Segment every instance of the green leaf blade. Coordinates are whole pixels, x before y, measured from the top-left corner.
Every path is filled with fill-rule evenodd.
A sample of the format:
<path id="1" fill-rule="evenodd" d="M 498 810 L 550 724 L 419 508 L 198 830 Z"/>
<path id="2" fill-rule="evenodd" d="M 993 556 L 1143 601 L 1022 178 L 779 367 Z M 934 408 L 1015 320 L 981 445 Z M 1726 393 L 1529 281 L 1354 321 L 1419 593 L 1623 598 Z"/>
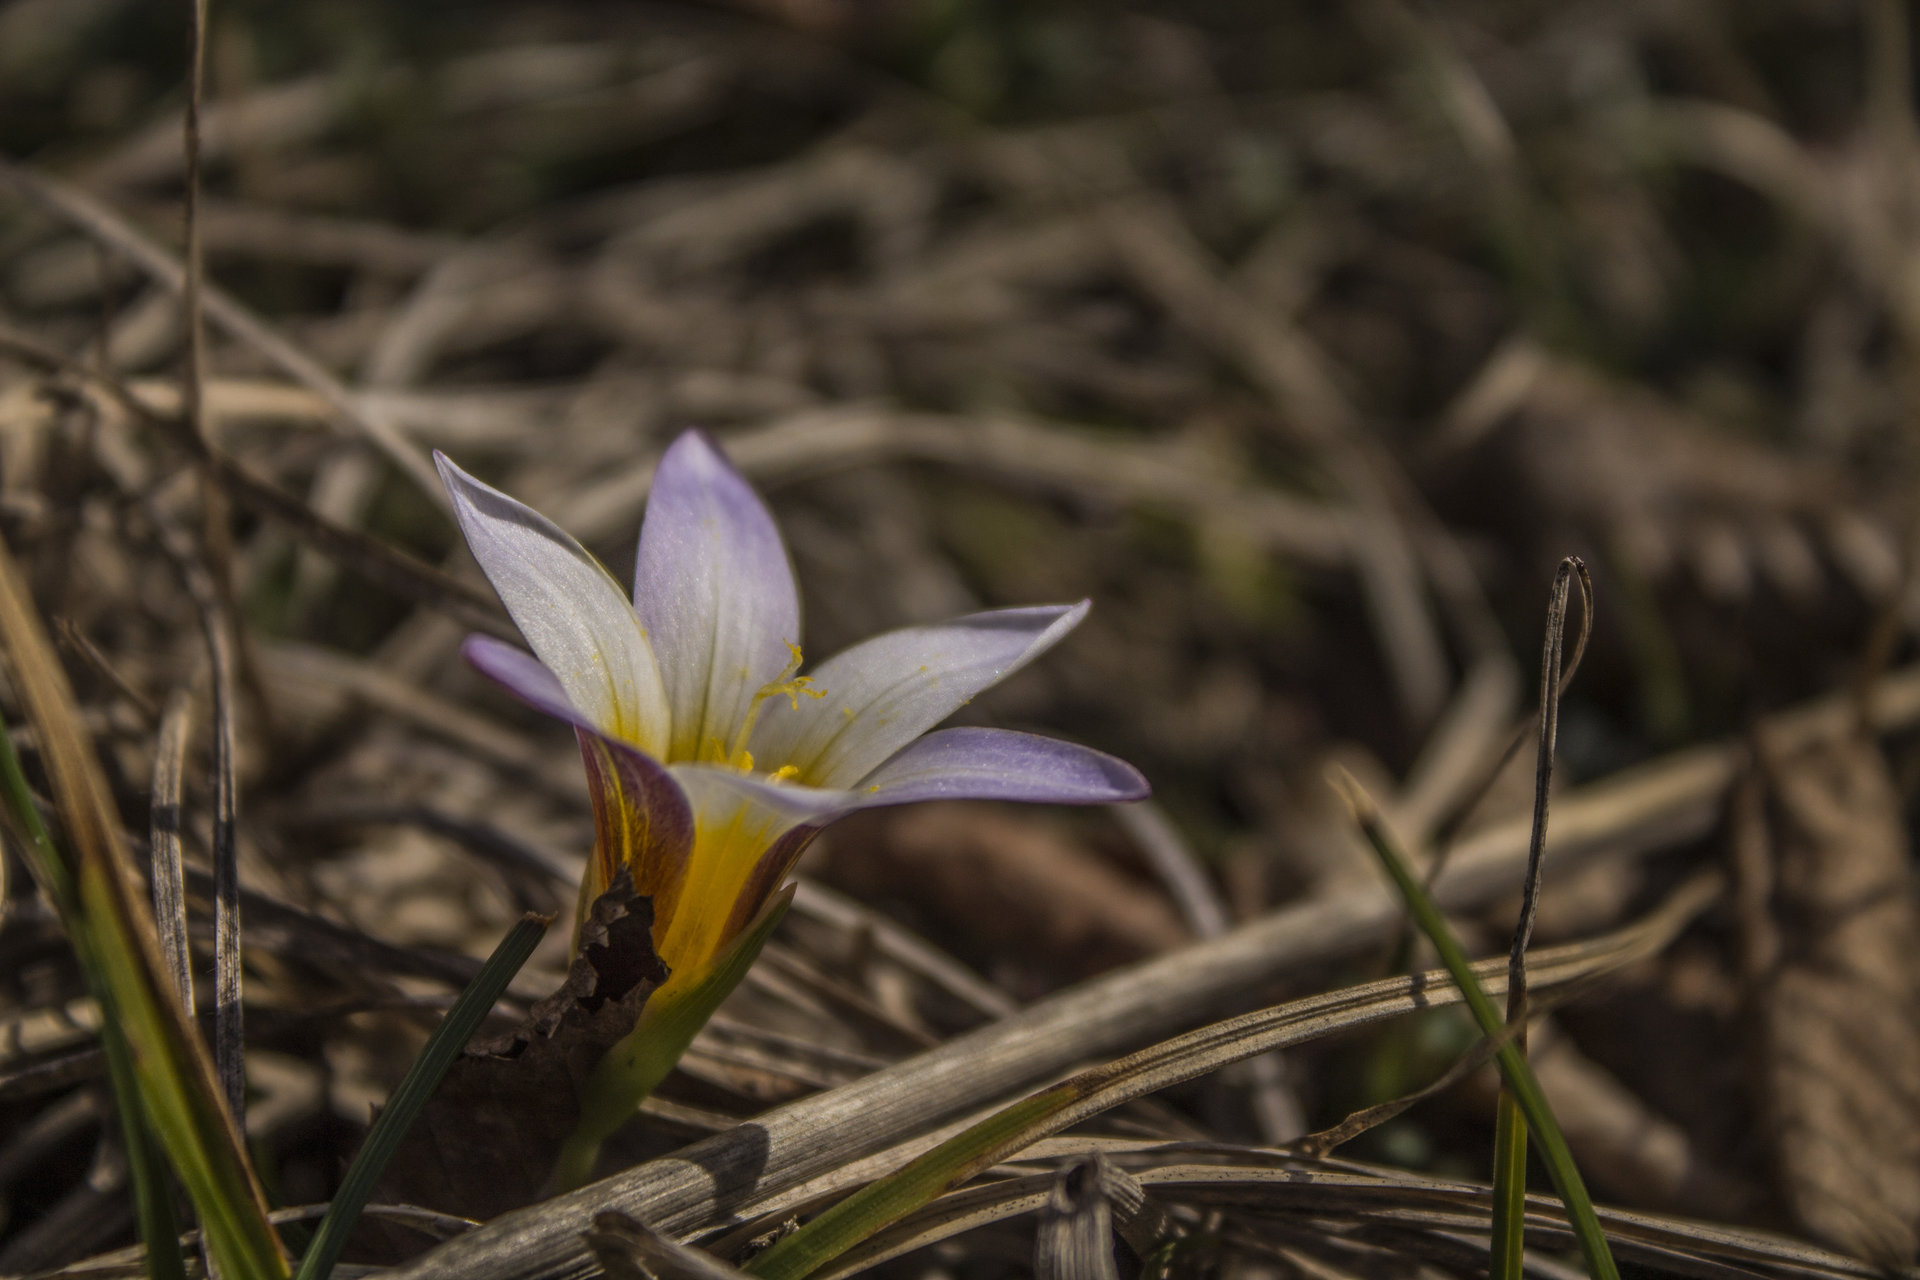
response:
<path id="1" fill-rule="evenodd" d="M 1578 1168 L 1523 1052 L 1507 1037 L 1495 1055 L 1505 1082 L 1542 1152 L 1542 1157 L 1572 1223 L 1573 1230 L 1593 1280 L 1619 1280 L 1619 1274 Z M 1486 1037 L 1502 1041 L 1506 1028 L 1504 1019 L 1473 972 L 1472 963 L 1380 820 L 1369 798 L 1348 775 L 1338 773 L 1334 780 L 1353 809 L 1355 818 L 1421 931 L 1428 937 Z"/>
<path id="2" fill-rule="evenodd" d="M 415 1118 L 503 992 L 528 959 L 551 922 L 548 918 L 529 916 L 521 919 L 496 948 L 481 970 L 458 997 L 394 1091 L 356 1155 L 296 1272 L 293 1280 L 320 1280 L 330 1274 L 378 1181 Z"/>

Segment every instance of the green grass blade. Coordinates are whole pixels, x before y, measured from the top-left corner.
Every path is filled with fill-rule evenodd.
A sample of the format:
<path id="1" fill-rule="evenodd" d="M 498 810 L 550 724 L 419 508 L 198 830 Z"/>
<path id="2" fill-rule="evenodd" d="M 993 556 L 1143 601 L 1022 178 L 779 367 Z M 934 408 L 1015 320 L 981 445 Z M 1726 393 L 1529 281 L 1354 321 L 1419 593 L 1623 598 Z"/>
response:
<path id="1" fill-rule="evenodd" d="M 146 1249 L 145 1267 L 150 1280 L 185 1280 L 185 1265 L 179 1245 L 180 1229 L 164 1162 L 146 1123 L 127 1044 L 118 1027 L 110 1023 L 102 1026 L 101 1039 L 109 1070 L 109 1079 L 121 1125 L 140 1238 Z"/>
<path id="2" fill-rule="evenodd" d="M 649 999 L 634 1030 L 605 1054 L 586 1084 L 580 1121 L 561 1149 L 552 1180 L 555 1190 L 567 1191 L 588 1182 L 605 1140 L 632 1118 L 641 1102 L 664 1080 L 717 1007 L 741 981 L 792 901 L 791 885 L 769 901 L 704 979 L 668 1000 Z"/>
<path id="3" fill-rule="evenodd" d="M 146 1248 L 146 1269 L 151 1280 L 185 1280 L 184 1262 L 178 1244 L 180 1234 L 164 1166 L 145 1119 L 129 1049 L 116 1020 L 103 1018 L 101 1038 L 116 1109 L 120 1119 L 140 1237 Z M 31 869 L 64 920 L 77 919 L 77 903 L 70 875 L 38 813 L 15 750 L 0 719 L 0 794 L 18 826 L 25 830 Z M 82 956 L 91 988 L 99 993 L 105 985 Z"/>
<path id="4" fill-rule="evenodd" d="M 1556 1190 L 1565 1207 L 1592 1280 L 1619 1280 L 1619 1273 L 1576 1164 L 1525 1056 L 1510 1039 L 1501 1044 L 1495 1056 L 1505 1082 L 1537 1143 Z M 1416 878 L 1379 818 L 1370 799 L 1348 775 L 1336 773 L 1335 782 L 1353 808 L 1355 817 L 1406 904 L 1410 915 L 1432 944 L 1486 1037 L 1499 1040 L 1506 1034 L 1505 1020 L 1473 973 L 1470 962 L 1437 907 Z"/>
<path id="5" fill-rule="evenodd" d="M 31 722 L 61 828 L 61 848 L 41 822 L 16 754 L 0 751 L 0 795 L 57 910 L 106 1022 L 124 1037 L 130 1086 L 121 1097 L 135 1099 L 147 1132 L 172 1163 L 198 1214 L 211 1259 L 224 1280 L 285 1280 L 287 1265 L 237 1128 L 219 1097 L 205 1046 L 170 988 L 149 906 L 127 855 L 116 808 L 89 739 L 79 723 L 73 695 L 13 560 L 0 543 L 0 638 L 11 661 L 12 680 Z M 156 1209 L 141 1224 L 158 1228 Z"/>
<path id="6" fill-rule="evenodd" d="M 194 1205 L 210 1252 L 223 1280 L 284 1280 L 288 1273 L 277 1236 L 267 1218 L 264 1198 L 215 1086 L 205 1047 L 193 1040 L 170 993 L 161 993 L 154 979 L 161 969 L 148 965 L 136 942 L 115 921 L 93 930 L 91 922 L 111 913 L 101 902 L 111 891 L 91 888 L 100 876 L 83 875 L 80 885 L 81 903 L 108 997 L 103 1008 L 124 1030 L 137 1080 L 138 1093 L 154 1135 L 167 1154 Z"/>
<path id="7" fill-rule="evenodd" d="M 978 1168 L 986 1153 L 996 1152 L 1027 1133 L 1033 1125 L 1069 1107 L 1081 1094 L 1071 1086 L 1058 1086 L 1023 1099 L 939 1144 L 894 1174 L 872 1182 L 818 1214 L 799 1229 L 783 1237 L 747 1263 L 743 1270 L 758 1280 L 800 1280 L 853 1247 L 927 1203 Z"/>
<path id="8" fill-rule="evenodd" d="M 1491 1242 L 1490 1280 L 1522 1280 L 1524 1260 L 1524 1225 L 1528 1136 L 1526 1121 L 1510 1090 L 1502 1087 L 1497 1105 L 1493 1168 L 1493 1212 Z"/>
<path id="9" fill-rule="evenodd" d="M 294 1280 L 321 1280 L 330 1274 L 377 1183 L 417 1115 L 544 934 L 551 919 L 527 915 L 502 940 L 483 967 L 456 1000 L 397 1087 L 357 1153 L 297 1269 Z"/>

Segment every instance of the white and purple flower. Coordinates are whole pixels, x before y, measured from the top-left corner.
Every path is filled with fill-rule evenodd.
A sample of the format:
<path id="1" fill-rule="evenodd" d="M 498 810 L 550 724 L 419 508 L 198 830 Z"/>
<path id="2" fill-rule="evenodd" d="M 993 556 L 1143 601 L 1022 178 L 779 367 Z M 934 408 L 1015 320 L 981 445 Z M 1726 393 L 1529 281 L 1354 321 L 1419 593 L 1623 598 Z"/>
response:
<path id="1" fill-rule="evenodd" d="M 469 546 L 534 653 L 478 635 L 464 643 L 468 661 L 525 701 L 574 725 L 588 770 L 596 822 L 596 846 L 581 896 L 582 910 L 626 867 L 638 891 L 653 898 L 655 943 L 677 989 L 701 980 L 777 891 L 810 839 L 826 824 L 860 809 L 943 797 L 1087 804 L 1141 799 L 1149 789 L 1138 771 L 1112 756 L 1055 739 L 992 728 L 933 728 L 966 702 L 1051 647 L 1082 619 L 1089 604 L 1005 609 L 889 632 L 855 645 L 802 675 L 798 599 L 786 550 L 763 502 L 702 433 L 687 431 L 662 456 L 643 520 L 632 602 L 604 567 L 554 523 L 435 455 Z"/>

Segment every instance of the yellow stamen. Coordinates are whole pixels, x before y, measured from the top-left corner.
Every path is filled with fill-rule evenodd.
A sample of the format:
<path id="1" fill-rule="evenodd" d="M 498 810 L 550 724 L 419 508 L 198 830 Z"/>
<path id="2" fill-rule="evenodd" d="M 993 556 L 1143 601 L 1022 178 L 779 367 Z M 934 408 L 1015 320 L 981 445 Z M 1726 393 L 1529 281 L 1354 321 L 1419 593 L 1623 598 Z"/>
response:
<path id="1" fill-rule="evenodd" d="M 732 749 L 716 755 L 716 761 L 729 763 L 742 772 L 752 772 L 753 758 L 746 746 L 765 701 L 775 696 L 786 696 L 796 710 L 801 694 L 817 699 L 826 697 L 826 690 L 814 687 L 812 678 L 795 675 L 802 663 L 802 651 L 798 644 L 789 642 L 790 662 L 778 677 L 755 693 L 733 741 Z M 773 775 L 777 779 L 796 776 L 799 770 L 784 766 Z"/>

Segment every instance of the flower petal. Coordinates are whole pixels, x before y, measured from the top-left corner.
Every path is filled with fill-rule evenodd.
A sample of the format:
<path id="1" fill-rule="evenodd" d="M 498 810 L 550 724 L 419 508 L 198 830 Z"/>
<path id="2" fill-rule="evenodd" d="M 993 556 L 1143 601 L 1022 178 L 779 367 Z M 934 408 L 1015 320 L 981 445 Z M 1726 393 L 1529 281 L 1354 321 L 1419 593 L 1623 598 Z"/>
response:
<path id="1" fill-rule="evenodd" d="M 1069 804 L 1111 803 L 1144 799 L 1151 790 L 1144 777 L 1132 766 L 1114 756 L 1072 743 L 1032 734 L 989 728 L 955 727 L 930 734 L 914 742 L 871 774 L 858 789 L 858 804 L 861 808 L 938 799 L 980 799 Z"/>
<path id="2" fill-rule="evenodd" d="M 908 628 L 880 635 L 839 653 L 812 672 L 813 689 L 824 697 L 773 700 L 766 708 L 750 744 L 762 770 L 794 765 L 805 782 L 823 787 L 850 787 L 984 689 L 1001 681 L 1058 641 L 1084 617 L 1089 605 L 1084 600 L 1076 605 L 1009 609 L 969 615 L 940 624 Z"/>
<path id="3" fill-rule="evenodd" d="M 478 671 L 533 708 L 582 728 L 595 729 L 593 722 L 573 705 L 557 678 L 538 659 L 513 645 L 484 634 L 468 635 L 461 645 L 462 656 Z"/>
<path id="4" fill-rule="evenodd" d="M 656 921 L 666 922 L 677 904 L 693 848 L 695 825 L 690 800 L 665 767 L 629 744 L 604 735 L 571 704 L 558 680 L 533 656 L 489 636 L 470 635 L 461 650 L 472 665 L 526 703 L 573 725 L 584 760 L 595 825 L 595 845 L 578 901 L 582 914 L 612 882 L 623 864 L 631 870 L 636 892 L 652 898 Z"/>
<path id="5" fill-rule="evenodd" d="M 665 751 L 671 726 L 666 696 L 646 633 L 618 584 L 580 544 L 540 514 L 467 474 L 438 452 L 434 455 L 470 549 L 533 651 L 556 678 L 572 706 L 605 733 L 630 742 L 658 757 Z"/>
<path id="6" fill-rule="evenodd" d="M 581 726 L 576 732 L 585 765 L 595 821 L 595 847 L 579 902 L 582 913 L 612 882 L 623 864 L 631 871 L 636 892 L 653 899 L 656 942 L 682 899 L 695 843 L 695 819 L 689 798 L 665 767 L 628 744 Z"/>
<path id="7" fill-rule="evenodd" d="M 781 677 L 799 640 L 799 607 L 793 577 L 783 543 L 763 502 L 702 433 L 690 431 L 681 435 L 665 452 L 656 471 L 641 530 L 633 602 L 652 635 L 673 714 L 673 732 L 667 759 L 691 761 L 726 757 L 758 691 Z"/>
<path id="8" fill-rule="evenodd" d="M 695 853 L 666 934 L 658 940 L 661 957 L 677 971 L 698 972 L 752 919 L 785 878 L 802 851 L 825 823 L 856 806 L 852 795 L 843 791 L 770 783 L 721 766 L 673 765 L 671 773 L 691 801 L 695 824 Z"/>

